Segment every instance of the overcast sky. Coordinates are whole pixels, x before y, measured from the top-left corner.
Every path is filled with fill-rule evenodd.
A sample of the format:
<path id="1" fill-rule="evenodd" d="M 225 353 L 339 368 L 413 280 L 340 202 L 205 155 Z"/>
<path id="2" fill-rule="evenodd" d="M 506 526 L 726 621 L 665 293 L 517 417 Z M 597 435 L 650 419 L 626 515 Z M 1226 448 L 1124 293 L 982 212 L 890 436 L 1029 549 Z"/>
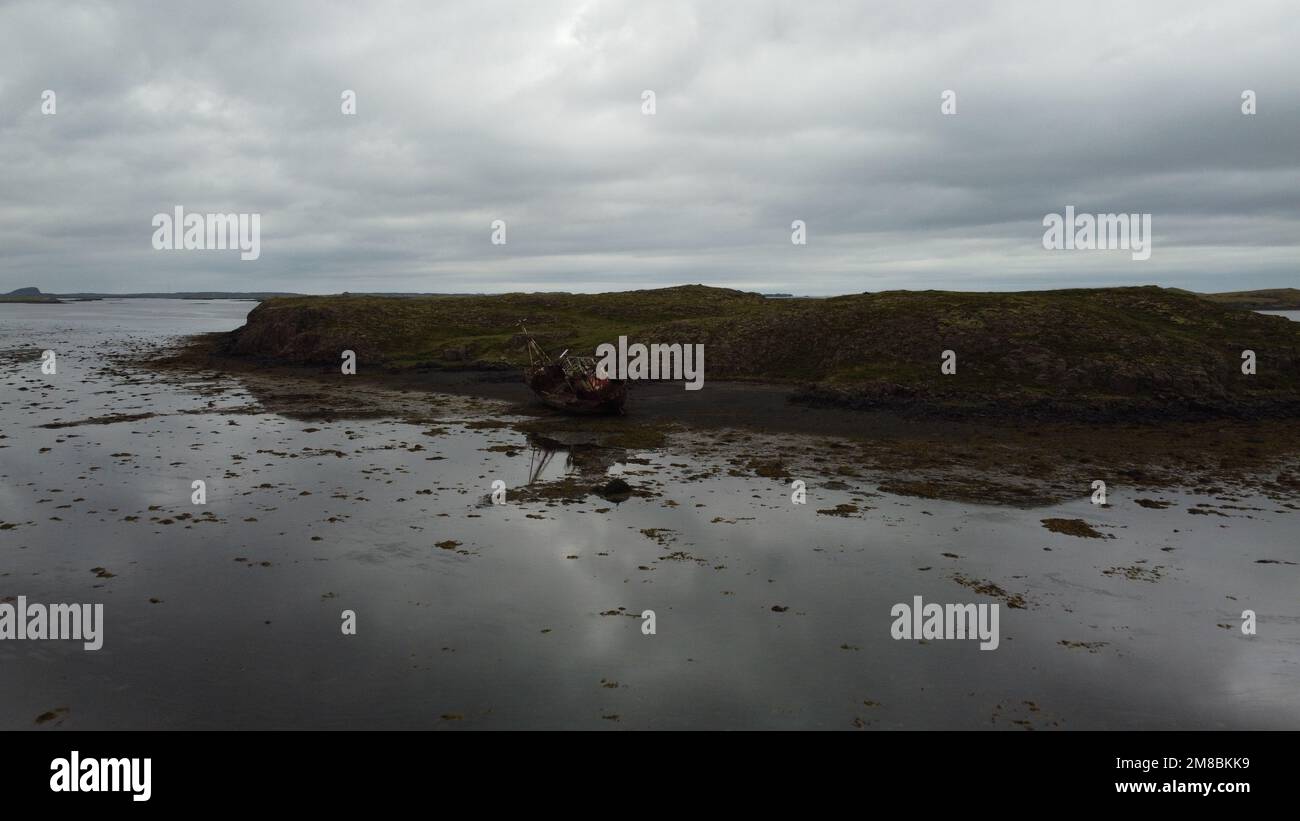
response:
<path id="1" fill-rule="evenodd" d="M 1209 290 L 1300 286 L 1300 10 L 1293 0 L 1274 2 L 896 2 L 562 1 L 361 3 L 277 2 L 59 3 L 0 3 L 0 292 L 33 284 L 48 292 L 218 290 L 497 292 L 515 290 L 604 291 L 696 282 L 770 292 L 829 294 L 902 288 L 1007 289 L 1150 283 Z M 1152 213 L 1155 238 L 1150 261 L 1134 261 L 1128 252 L 1045 251 L 1042 218 L 1071 204 L 1082 212 Z M 261 213 L 261 257 L 247 262 L 231 251 L 155 251 L 151 219 L 179 205 L 188 211 Z M 791 245 L 791 221 L 807 222 L 807 245 Z M 1244 89 L 1257 92 L 1257 115 L 1241 114 Z M 496 218 L 508 224 L 504 247 L 489 241 Z M 941 93 L 955 91 L 957 114 L 941 115 Z M 356 92 L 356 116 L 340 112 L 344 89 Z M 45 89 L 56 92 L 56 115 L 40 111 Z M 642 91 L 655 91 L 656 114 L 642 114 Z"/>

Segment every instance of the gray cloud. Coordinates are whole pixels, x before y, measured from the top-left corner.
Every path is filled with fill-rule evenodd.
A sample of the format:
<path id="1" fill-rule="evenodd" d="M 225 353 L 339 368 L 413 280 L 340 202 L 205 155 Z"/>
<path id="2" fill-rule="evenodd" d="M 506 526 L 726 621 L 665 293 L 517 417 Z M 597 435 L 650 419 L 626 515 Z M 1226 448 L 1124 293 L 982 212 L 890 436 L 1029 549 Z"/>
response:
<path id="1" fill-rule="evenodd" d="M 1295 15 L 1288 2 L 1247 2 L 1206 10 L 1178 2 L 1059 4 L 1028 2 L 475 2 L 445 3 L 93 3 L 19 2 L 0 5 L 0 289 L 34 284 L 51 291 L 209 290 L 394 291 L 608 290 L 692 282 L 811 295 L 902 288 L 998 289 L 1153 283 L 1208 290 L 1295 286 L 1300 233 L 1300 55 L 1293 46 Z M 1052 253 L 1041 249 L 1042 216 L 1068 206 L 1091 212 L 1151 212 L 1157 240 L 1151 260 L 1135 263 L 1126 252 Z M 262 213 L 262 257 L 242 263 L 235 252 L 154 252 L 150 219 L 178 204 L 190 211 Z M 508 246 L 489 244 L 493 219 L 509 222 Z M 47 87 L 58 94 L 58 114 L 42 116 L 39 96 Z M 808 246 L 789 244 L 793 219 L 808 222 Z M 942 90 L 957 91 L 957 116 L 938 113 Z M 1241 90 L 1258 92 L 1258 115 L 1240 114 Z M 339 113 L 341 90 L 357 91 L 357 116 Z M 657 92 L 657 115 L 640 114 L 642 89 Z"/>

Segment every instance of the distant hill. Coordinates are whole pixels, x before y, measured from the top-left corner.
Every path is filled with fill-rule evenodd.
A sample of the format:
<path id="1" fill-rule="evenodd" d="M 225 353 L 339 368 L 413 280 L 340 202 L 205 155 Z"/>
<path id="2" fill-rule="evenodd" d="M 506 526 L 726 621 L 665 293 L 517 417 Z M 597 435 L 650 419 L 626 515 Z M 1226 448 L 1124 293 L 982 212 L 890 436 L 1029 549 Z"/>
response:
<path id="1" fill-rule="evenodd" d="M 1289 288 L 1202 294 L 1206 298 L 1225 305 L 1252 310 L 1300 310 L 1300 289 Z"/>
<path id="2" fill-rule="evenodd" d="M 12 297 L 23 298 L 25 302 L 30 298 L 38 298 L 42 301 L 75 300 L 124 299 L 242 299 L 259 301 L 274 297 L 300 296 L 294 292 L 153 292 L 119 293 L 81 292 L 74 293 L 52 294 L 44 293 L 36 286 L 30 286 L 17 289 L 6 294 L 0 294 L 0 298 Z"/>
<path id="3" fill-rule="evenodd" d="M 101 299 L 171 299 L 204 300 L 220 299 L 261 301 L 273 298 L 307 296 L 294 292 L 157 292 L 111 293 L 88 292 L 57 294 L 59 298 L 74 300 Z M 376 296 L 399 297 L 440 296 L 469 296 L 474 294 L 423 293 L 387 292 L 389 293 L 344 292 L 341 296 Z"/>
<path id="4" fill-rule="evenodd" d="M 56 304 L 61 301 L 55 296 L 44 294 L 36 287 L 23 287 L 0 296 L 0 303 L 24 303 L 47 304 Z"/>
<path id="5" fill-rule="evenodd" d="M 131 293 L 104 293 L 86 292 L 59 294 L 58 297 L 66 299 L 185 299 L 196 300 L 219 299 L 253 300 L 258 301 L 275 297 L 290 297 L 299 295 L 292 292 L 153 292 Z"/>

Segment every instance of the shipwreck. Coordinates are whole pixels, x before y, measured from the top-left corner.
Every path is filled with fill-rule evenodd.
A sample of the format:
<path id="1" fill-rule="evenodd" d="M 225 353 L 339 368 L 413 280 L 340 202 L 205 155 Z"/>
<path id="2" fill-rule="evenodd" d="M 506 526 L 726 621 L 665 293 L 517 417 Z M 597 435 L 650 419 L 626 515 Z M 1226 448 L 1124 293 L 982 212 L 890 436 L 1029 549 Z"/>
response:
<path id="1" fill-rule="evenodd" d="M 527 343 L 529 363 L 524 372 L 525 382 L 543 403 L 555 409 L 574 414 L 621 414 L 627 397 L 627 385 L 622 379 L 603 378 L 598 374 L 595 357 L 585 356 L 569 356 L 567 349 L 553 360 L 531 334 L 524 328 L 523 333 Z"/>

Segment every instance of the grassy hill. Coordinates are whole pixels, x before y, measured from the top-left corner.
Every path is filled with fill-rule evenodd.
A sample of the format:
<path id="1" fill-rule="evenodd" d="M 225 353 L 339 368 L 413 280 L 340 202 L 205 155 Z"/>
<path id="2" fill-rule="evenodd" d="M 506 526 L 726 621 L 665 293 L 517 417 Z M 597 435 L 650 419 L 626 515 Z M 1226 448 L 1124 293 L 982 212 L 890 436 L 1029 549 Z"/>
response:
<path id="1" fill-rule="evenodd" d="M 251 311 L 246 325 L 219 342 L 222 352 L 286 364 L 338 365 L 343 349 L 355 350 L 362 365 L 401 370 L 429 368 L 516 367 L 527 359 L 516 322 L 523 319 L 547 349 L 587 352 L 624 334 L 636 342 L 705 343 L 705 379 L 748 379 L 792 384 L 803 399 L 861 407 L 906 406 L 930 410 L 1101 415 L 1168 414 L 1300 415 L 1300 323 L 1239 310 L 1186 292 L 1150 287 L 992 293 L 898 291 L 820 299 L 766 299 L 757 294 L 699 286 L 604 294 L 513 294 L 486 296 L 396 298 L 345 296 L 270 299 Z M 1240 372 L 1243 349 L 1256 351 L 1259 373 L 1248 377 Z M 957 375 L 940 374 L 940 356 L 945 349 L 957 352 Z"/>
<path id="2" fill-rule="evenodd" d="M 1234 292 L 1229 292 L 1201 295 L 1205 298 L 1225 305 L 1252 310 L 1300 310 L 1300 289 L 1287 288 Z"/>

